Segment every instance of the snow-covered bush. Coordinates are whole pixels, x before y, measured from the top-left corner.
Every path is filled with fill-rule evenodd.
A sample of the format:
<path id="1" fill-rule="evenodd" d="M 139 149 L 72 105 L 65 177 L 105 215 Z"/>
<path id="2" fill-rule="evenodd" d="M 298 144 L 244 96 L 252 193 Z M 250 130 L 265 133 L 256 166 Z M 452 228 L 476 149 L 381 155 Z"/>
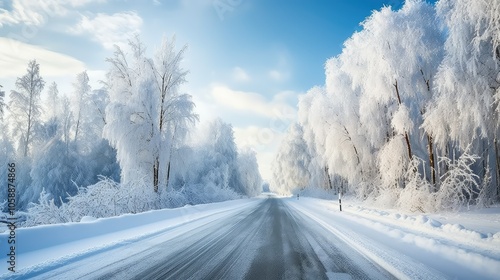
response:
<path id="1" fill-rule="evenodd" d="M 73 221 L 71 216 L 67 215 L 67 212 L 64 211 L 54 203 L 54 200 L 49 193 L 44 190 L 41 191 L 38 203 L 30 203 L 27 213 L 27 220 L 21 225 L 26 226 L 32 226 L 44 224 L 52 224 L 69 222 Z"/>
<path id="2" fill-rule="evenodd" d="M 440 162 L 442 162 L 448 166 L 448 171 L 441 176 L 441 183 L 438 191 L 436 194 L 436 205 L 437 209 L 456 211 L 465 205 L 469 206 L 474 200 L 479 191 L 479 176 L 474 173 L 471 167 L 479 157 L 475 155 L 472 155 L 465 151 L 458 159 L 454 160 L 444 157 L 440 158 Z"/>
<path id="3" fill-rule="evenodd" d="M 124 183 L 119 183 L 109 178 L 101 177 L 97 183 L 87 187 L 80 187 L 76 195 L 68 197 L 67 202 L 55 203 L 53 195 L 43 190 L 37 203 L 30 203 L 28 210 L 28 219 L 22 226 L 29 226 L 80 221 L 82 217 L 89 216 L 97 218 L 116 216 L 128 213 L 137 213 L 165 208 L 181 207 L 187 204 L 196 204 L 209 203 L 241 198 L 242 196 L 232 188 L 220 186 L 217 180 L 211 181 L 207 177 L 205 183 L 188 183 L 182 186 L 168 189 L 163 188 L 156 192 L 150 186 L 145 184 L 145 180 L 137 180 Z"/>
<path id="4" fill-rule="evenodd" d="M 401 190 L 397 204 L 398 207 L 413 212 L 432 212 L 436 210 L 435 196 L 430 192 L 431 188 L 430 183 L 426 180 L 418 170 L 419 166 L 421 165 L 423 160 L 415 156 L 410 163 L 405 173 L 406 183 L 405 188 Z"/>

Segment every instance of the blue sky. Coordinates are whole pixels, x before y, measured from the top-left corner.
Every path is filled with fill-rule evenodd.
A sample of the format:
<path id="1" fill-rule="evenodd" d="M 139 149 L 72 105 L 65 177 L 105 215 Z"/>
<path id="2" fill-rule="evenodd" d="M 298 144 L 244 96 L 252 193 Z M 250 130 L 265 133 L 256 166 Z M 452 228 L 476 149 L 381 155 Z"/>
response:
<path id="1" fill-rule="evenodd" d="M 35 58 L 40 62 L 42 75 L 48 83 L 56 80 L 62 93 L 71 94 L 71 85 L 77 73 L 87 69 L 94 87 L 99 87 L 98 80 L 103 79 L 107 66 L 104 58 L 111 56 L 113 43 L 123 46 L 131 34 L 139 32 L 149 50 L 153 50 L 164 35 L 170 37 L 175 33 L 178 46 L 189 45 L 183 66 L 189 70 L 188 83 L 183 90 L 193 95 L 203 123 L 218 116 L 233 125 L 237 142 L 240 147 L 249 146 L 257 151 L 260 168 L 265 179 L 270 179 L 269 164 L 287 126 L 294 119 L 298 96 L 314 86 L 324 84 L 324 64 L 327 59 L 340 53 L 344 41 L 355 31 L 360 29 L 359 23 L 369 16 L 372 10 L 388 5 L 399 8 L 403 1 L 395 0 L 316 0 L 146 0 L 142 1 L 126 0 L 56 0 L 39 1 L 25 0 L 0 0 L 0 84 L 8 91 L 14 88 L 15 78 L 24 74 L 28 60 Z"/>

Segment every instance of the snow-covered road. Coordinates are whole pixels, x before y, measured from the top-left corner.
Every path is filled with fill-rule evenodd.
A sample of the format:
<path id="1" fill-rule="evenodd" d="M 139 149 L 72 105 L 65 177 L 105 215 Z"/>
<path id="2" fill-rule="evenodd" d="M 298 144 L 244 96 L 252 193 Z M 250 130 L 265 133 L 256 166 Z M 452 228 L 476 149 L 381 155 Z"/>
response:
<path id="1" fill-rule="evenodd" d="M 416 226 L 417 222 L 398 222 L 398 218 L 383 217 L 355 207 L 346 207 L 345 212 L 339 212 L 332 201 L 304 198 L 277 198 L 269 196 L 258 199 L 250 199 L 176 209 L 172 209 L 66 225 L 54 225 L 19 230 L 19 240 L 24 242 L 25 248 L 20 250 L 18 272 L 2 274 L 0 278 L 17 279 L 372 279 L 494 279 L 500 269 L 499 233 L 493 236 L 475 236 L 474 232 L 451 228 L 456 234 L 437 227 L 435 220 L 428 228 Z M 461 234 L 472 239 L 467 243 L 461 242 Z M 61 233 L 57 239 L 55 233 Z"/>
<path id="2" fill-rule="evenodd" d="M 268 198 L 256 203 L 246 204 L 242 207 L 207 217 L 166 230 L 142 239 L 122 243 L 102 251 L 86 254 L 51 266 L 18 276 L 22 278 L 41 279 L 210 279 L 326 279 L 330 276 L 334 278 L 351 276 L 355 279 L 389 279 L 391 275 L 355 251 L 351 250 L 330 232 L 324 230 L 316 223 L 289 207 L 284 199 Z"/>

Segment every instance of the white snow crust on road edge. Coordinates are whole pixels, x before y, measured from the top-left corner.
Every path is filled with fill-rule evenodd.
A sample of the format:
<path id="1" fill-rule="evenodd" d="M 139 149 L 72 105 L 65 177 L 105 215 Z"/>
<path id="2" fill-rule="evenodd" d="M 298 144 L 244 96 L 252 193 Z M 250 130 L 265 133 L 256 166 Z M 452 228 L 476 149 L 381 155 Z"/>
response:
<path id="1" fill-rule="evenodd" d="M 334 234 L 348 245 L 376 263 L 399 279 L 413 279 L 423 277 L 420 279 L 442 279 L 444 275 L 441 275 L 437 272 L 431 271 L 427 268 L 409 261 L 408 257 L 407 257 L 379 244 L 375 245 L 370 239 L 366 238 L 347 228 L 340 229 L 325 221 L 316 214 L 312 212 L 299 203 L 288 203 L 291 207 L 315 221 L 326 229 Z"/>
<path id="2" fill-rule="evenodd" d="M 404 223 L 405 227 L 433 234 L 440 235 L 462 242 L 467 242 L 471 241 L 478 242 L 473 245 L 479 245 L 484 244 L 489 246 L 492 243 L 497 243 L 500 247 L 500 224 L 496 220 L 498 228 L 496 232 L 482 232 L 476 229 L 467 228 L 461 224 L 453 223 L 443 223 L 429 215 L 423 214 L 410 215 L 402 213 L 396 213 L 393 211 L 389 211 L 374 209 L 357 205 L 349 205 L 348 207 L 344 207 L 344 211 L 365 218 L 395 225 L 400 225 Z M 500 212 L 498 215 L 498 219 L 500 219 Z M 492 221 L 483 221 L 487 223 Z"/>
<path id="3" fill-rule="evenodd" d="M 484 234 L 464 228 L 460 225 L 442 224 L 424 216 L 410 217 L 403 214 L 393 214 L 394 219 L 384 220 L 388 217 L 381 218 L 366 208 L 352 207 L 343 207 L 344 212 L 339 212 L 337 203 L 331 201 L 304 197 L 299 200 L 289 199 L 288 204 L 317 222 L 360 252 L 392 273 L 398 278 L 413 278 L 417 275 L 424 278 L 439 278 L 444 276 L 424 274 L 432 267 L 450 277 L 463 277 L 467 276 L 495 279 L 500 273 L 500 251 L 499 234 Z M 423 263 L 425 267 L 418 267 Z M 405 252 L 413 257 L 406 256 Z"/>
<path id="4" fill-rule="evenodd" d="M 46 266 L 51 266 L 69 261 L 75 258 L 101 251 L 130 242 L 136 241 L 148 236 L 154 235 L 169 229 L 199 220 L 208 219 L 212 216 L 216 220 L 220 215 L 254 206 L 262 201 L 255 199 L 244 199 L 170 209 L 155 210 L 137 214 L 128 214 L 116 217 L 97 219 L 93 221 L 87 218 L 85 222 L 48 225 L 26 228 L 20 228 L 16 230 L 16 271 L 23 273 L 36 269 L 42 269 Z M 0 244 L 2 244 L 2 268 L 0 272 L 0 278 L 8 278 L 12 272 L 8 271 L 6 254 L 3 254 L 6 249 L 3 245 L 7 243 L 7 232 L 0 234 Z"/>

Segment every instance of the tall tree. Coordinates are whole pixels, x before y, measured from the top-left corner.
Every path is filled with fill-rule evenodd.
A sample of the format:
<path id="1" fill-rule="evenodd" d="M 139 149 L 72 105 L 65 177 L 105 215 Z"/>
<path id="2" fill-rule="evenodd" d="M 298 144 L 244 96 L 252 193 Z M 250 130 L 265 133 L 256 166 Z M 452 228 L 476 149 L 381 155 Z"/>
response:
<path id="1" fill-rule="evenodd" d="M 249 196 L 254 196 L 259 195 L 262 191 L 262 180 L 261 176 L 259 172 L 258 165 L 255 152 L 249 149 L 245 149 L 238 153 L 238 167 L 239 175 L 243 189 L 245 194 Z"/>
<path id="2" fill-rule="evenodd" d="M 74 90 L 72 103 L 73 107 L 73 111 L 75 118 L 75 126 L 74 139 L 75 143 L 78 143 L 80 130 L 82 125 L 84 114 L 85 108 L 90 105 L 88 101 L 91 90 L 89 83 L 89 78 L 86 71 L 78 74 L 74 83 L 73 84 Z"/>
<path id="3" fill-rule="evenodd" d="M 60 115 L 60 110 L 61 104 L 60 100 L 59 91 L 56 82 L 52 82 L 49 86 L 47 91 L 47 95 L 45 99 L 44 100 L 44 104 L 43 104 L 45 119 L 48 120 L 55 118 Z"/>
<path id="4" fill-rule="evenodd" d="M 208 123 L 201 134 L 205 136 L 202 139 L 202 145 L 199 152 L 199 159 L 194 169 L 194 173 L 191 180 L 203 186 L 212 186 L 218 189 L 230 189 L 241 194 L 245 194 L 245 190 L 241 183 L 238 171 L 238 153 L 236 144 L 234 140 L 234 133 L 231 125 L 222 121 L 221 119 L 216 119 Z"/>
<path id="5" fill-rule="evenodd" d="M 471 152 L 482 155 L 483 168 L 482 173 L 490 172 L 496 177 L 497 197 L 500 198 L 500 168 L 498 152 L 498 141 L 500 125 L 500 76 L 500 1 L 496 0 L 477 1 L 473 0 L 440 0 L 436 5 L 437 12 L 444 24 L 448 35 L 444 44 L 445 56 L 439 68 L 435 81 L 437 93 L 433 103 L 425 114 L 424 128 L 432 133 L 438 148 L 442 150 L 456 149 L 462 152 L 471 145 Z"/>
<path id="6" fill-rule="evenodd" d="M 275 159 L 272 165 L 272 169 L 274 177 L 274 182 L 272 182 L 271 187 L 274 190 L 284 194 L 288 194 L 308 186 L 311 178 L 311 175 L 309 171 L 309 166 L 312 159 L 306 143 L 303 138 L 303 128 L 298 124 L 292 124 L 281 144 Z"/>
<path id="7" fill-rule="evenodd" d="M 113 57 L 106 59 L 111 65 L 108 75 L 108 83 L 110 98 L 110 102 L 106 109 L 106 123 L 103 134 L 117 150 L 117 157 L 122 169 L 122 181 L 127 182 L 139 179 L 152 184 L 156 193 L 160 185 L 164 186 L 168 185 L 168 174 L 173 143 L 180 141 L 184 135 L 179 131 L 184 131 L 183 127 L 197 120 L 197 115 L 193 114 L 194 105 L 189 94 L 180 94 L 180 86 L 184 83 L 187 72 L 180 67 L 186 47 L 177 52 L 175 45 L 175 37 L 170 40 L 164 38 L 153 59 L 147 57 L 145 48 L 138 38 L 129 42 L 132 55 L 128 55 L 117 46 Z"/>
<path id="8" fill-rule="evenodd" d="M 19 147 L 23 156 L 26 157 L 29 155 L 30 149 L 33 139 L 35 127 L 39 123 L 41 114 L 41 105 L 40 96 L 45 84 L 44 80 L 40 75 L 39 64 L 34 60 L 33 60 L 28 63 L 27 73 L 23 76 L 18 78 L 16 82 L 17 91 L 11 90 L 9 106 L 12 122 L 15 127 L 13 133 L 13 137 L 19 137 Z"/>

